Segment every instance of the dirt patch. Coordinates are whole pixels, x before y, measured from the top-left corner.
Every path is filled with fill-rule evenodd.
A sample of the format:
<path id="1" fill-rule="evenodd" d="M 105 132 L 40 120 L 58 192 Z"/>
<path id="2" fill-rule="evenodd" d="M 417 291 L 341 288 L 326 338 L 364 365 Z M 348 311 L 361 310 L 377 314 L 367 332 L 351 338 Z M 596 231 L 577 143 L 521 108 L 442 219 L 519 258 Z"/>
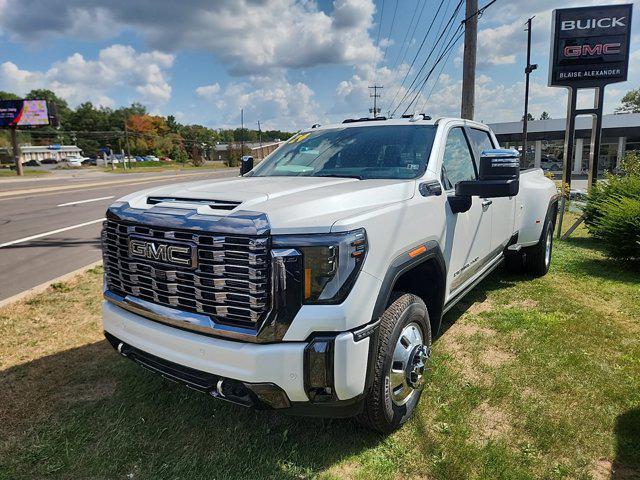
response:
<path id="1" fill-rule="evenodd" d="M 485 327 L 481 326 L 471 323 L 456 323 L 450 330 L 455 335 L 469 337 L 476 336 L 474 335 L 492 336 L 496 333 L 495 330 Z"/>
<path id="2" fill-rule="evenodd" d="M 485 338 L 489 338 L 495 335 L 495 330 L 471 323 L 466 323 L 460 322 L 453 325 L 440 340 L 444 346 L 447 353 L 451 355 L 460 367 L 462 375 L 470 381 L 476 383 L 484 381 L 484 377 L 478 366 L 478 361 L 474 358 L 471 348 L 472 345 L 471 338 L 478 336 Z"/>
<path id="3" fill-rule="evenodd" d="M 491 347 L 483 351 L 480 357 L 482 363 L 488 366 L 493 367 L 498 367 L 508 362 L 513 361 L 516 357 L 512 353 L 499 349 L 495 347 Z"/>
<path id="4" fill-rule="evenodd" d="M 512 432 L 512 425 L 507 413 L 499 408 L 488 404 L 487 402 L 482 402 L 473 412 L 473 416 L 477 425 L 476 440 L 482 443 L 506 438 Z"/>
<path id="5" fill-rule="evenodd" d="M 591 476 L 594 480 L 608 480 L 611 478 L 612 470 L 612 464 L 609 460 L 601 459 L 596 461 L 592 468 L 590 472 Z"/>
<path id="6" fill-rule="evenodd" d="M 493 304 L 491 300 L 487 299 L 481 302 L 472 303 L 467 310 L 467 312 L 475 315 L 493 310 Z"/>
<path id="7" fill-rule="evenodd" d="M 337 465 L 335 465 L 328 470 L 327 473 L 331 478 L 345 479 L 348 480 L 355 478 L 359 468 L 359 464 L 355 462 L 344 462 Z"/>
<path id="8" fill-rule="evenodd" d="M 539 307 L 539 303 L 535 300 L 530 298 L 521 299 L 510 302 L 506 305 L 506 308 L 515 308 L 530 309 L 534 309 Z"/>

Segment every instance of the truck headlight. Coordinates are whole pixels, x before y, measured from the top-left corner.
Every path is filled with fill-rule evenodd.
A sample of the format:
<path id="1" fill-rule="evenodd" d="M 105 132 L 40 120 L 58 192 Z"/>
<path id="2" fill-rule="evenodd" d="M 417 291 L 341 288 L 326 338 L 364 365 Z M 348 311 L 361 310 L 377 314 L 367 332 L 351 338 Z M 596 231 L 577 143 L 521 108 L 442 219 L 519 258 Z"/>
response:
<path id="1" fill-rule="evenodd" d="M 321 235 L 297 235 L 274 237 L 274 245 L 297 248 L 303 255 L 304 276 L 303 287 L 303 301 L 307 304 L 337 304 L 342 302 L 348 294 L 356 280 L 366 255 L 367 249 L 366 233 L 364 229 L 358 229 L 349 232 Z"/>

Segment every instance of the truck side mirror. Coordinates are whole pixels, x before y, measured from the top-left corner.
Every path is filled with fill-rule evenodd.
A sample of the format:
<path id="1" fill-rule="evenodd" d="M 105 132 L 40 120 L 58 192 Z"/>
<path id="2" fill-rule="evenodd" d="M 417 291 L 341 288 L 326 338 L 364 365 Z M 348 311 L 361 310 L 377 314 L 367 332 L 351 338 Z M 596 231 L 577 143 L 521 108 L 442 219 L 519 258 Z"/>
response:
<path id="1" fill-rule="evenodd" d="M 481 151 L 479 170 L 479 180 L 461 181 L 455 185 L 455 196 L 449 198 L 449 203 L 454 214 L 468 211 L 471 206 L 471 197 L 476 196 L 484 198 L 490 198 L 511 197 L 517 195 L 519 191 L 519 177 L 520 171 L 519 152 L 512 149 L 491 149 Z"/>
<path id="2" fill-rule="evenodd" d="M 240 171 L 240 175 L 242 176 L 244 175 L 253 169 L 253 157 L 249 156 L 243 156 L 241 160 Z"/>
<path id="3" fill-rule="evenodd" d="M 518 180 L 520 172 L 520 155 L 518 151 L 513 149 L 490 149 L 481 151 L 479 170 L 479 180 L 483 181 L 502 180 Z"/>
<path id="4" fill-rule="evenodd" d="M 456 196 L 477 196 L 485 198 L 490 198 L 509 197 L 517 195 L 519 191 L 519 179 L 520 169 L 519 154 L 516 150 L 506 149 L 493 149 L 491 150 L 483 150 L 480 158 L 479 175 L 479 179 L 474 181 L 464 181 L 458 182 L 455 186 Z"/>

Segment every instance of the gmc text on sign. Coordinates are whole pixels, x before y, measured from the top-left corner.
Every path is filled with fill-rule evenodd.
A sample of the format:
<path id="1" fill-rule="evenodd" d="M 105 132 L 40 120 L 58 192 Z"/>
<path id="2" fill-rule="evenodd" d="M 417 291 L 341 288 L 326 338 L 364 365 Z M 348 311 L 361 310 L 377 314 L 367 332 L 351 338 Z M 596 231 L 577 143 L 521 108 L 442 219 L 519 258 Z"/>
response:
<path id="1" fill-rule="evenodd" d="M 627 81 L 632 5 L 619 5 L 561 9 L 554 10 L 553 19 L 549 77 L 549 86 L 595 87 L 617 82 Z"/>

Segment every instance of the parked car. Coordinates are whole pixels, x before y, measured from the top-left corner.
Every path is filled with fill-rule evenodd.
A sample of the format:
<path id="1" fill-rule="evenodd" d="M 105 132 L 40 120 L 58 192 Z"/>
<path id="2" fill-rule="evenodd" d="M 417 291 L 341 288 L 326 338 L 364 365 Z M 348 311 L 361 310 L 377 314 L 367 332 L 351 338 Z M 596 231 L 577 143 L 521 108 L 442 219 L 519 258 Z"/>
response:
<path id="1" fill-rule="evenodd" d="M 147 161 L 159 162 L 160 160 L 159 158 L 153 155 L 149 155 L 144 157 L 144 160 Z"/>
<path id="2" fill-rule="evenodd" d="M 141 156 L 136 156 L 134 157 L 136 162 L 144 162 L 145 160 L 145 158 Z"/>
<path id="3" fill-rule="evenodd" d="M 69 167 L 81 167 L 83 161 L 88 159 L 88 157 L 78 156 L 70 156 L 66 158 L 66 162 Z"/>
<path id="4" fill-rule="evenodd" d="M 30 160 L 28 161 L 23 163 L 24 166 L 31 167 L 38 167 L 42 165 L 39 161 L 35 160 Z"/>
<path id="5" fill-rule="evenodd" d="M 255 168 L 247 164 L 240 177 L 156 187 L 126 196 L 109 207 L 102 237 L 105 278 L 103 325 L 106 338 L 120 354 L 152 370 L 215 397 L 247 406 L 331 417 L 357 416 L 365 425 L 386 433 L 398 428 L 412 415 L 423 391 L 432 340 L 441 329 L 442 316 L 504 261 L 510 271 L 545 276 L 550 266 L 558 196 L 555 184 L 538 168 L 520 172 L 518 151 L 500 149 L 495 135 L 485 124 L 454 118 L 416 117 L 386 120 L 355 120 L 301 131 Z"/>
<path id="6" fill-rule="evenodd" d="M 41 164 L 45 164 L 50 165 L 50 164 L 54 165 L 58 164 L 58 160 L 54 158 L 46 158 L 41 161 Z"/>
<path id="7" fill-rule="evenodd" d="M 82 161 L 82 165 L 85 166 L 97 166 L 97 158 L 93 157 L 89 157 Z"/>
<path id="8" fill-rule="evenodd" d="M 170 162 L 174 161 L 170 158 L 166 156 L 163 156 L 158 159 L 162 162 Z"/>

